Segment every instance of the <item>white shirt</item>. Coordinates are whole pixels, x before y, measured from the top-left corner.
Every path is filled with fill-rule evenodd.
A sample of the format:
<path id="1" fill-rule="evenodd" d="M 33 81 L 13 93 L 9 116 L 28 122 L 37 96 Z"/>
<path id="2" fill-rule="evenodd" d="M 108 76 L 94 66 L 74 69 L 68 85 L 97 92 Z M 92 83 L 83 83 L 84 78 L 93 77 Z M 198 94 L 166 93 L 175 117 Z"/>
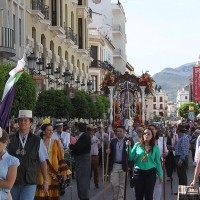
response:
<path id="1" fill-rule="evenodd" d="M 200 152 L 200 137 L 199 135 L 196 141 L 196 147 L 195 152 L 194 161 L 193 165 L 196 166 L 198 161 L 198 157 Z"/>
<path id="2" fill-rule="evenodd" d="M 63 133 L 59 134 L 56 132 L 54 132 L 52 136 L 52 139 L 56 139 L 60 141 L 62 149 L 63 148 L 64 149 L 68 148 L 68 147 L 70 143 L 70 133 L 66 132 L 61 132 Z M 63 145 L 61 142 L 61 137 L 63 140 Z"/>
<path id="3" fill-rule="evenodd" d="M 162 158 L 163 150 L 163 137 L 159 137 L 158 140 L 158 146 L 160 151 L 161 159 L 164 159 Z M 164 153 L 168 153 L 167 146 L 166 145 L 166 141 L 164 138 Z"/>
<path id="4" fill-rule="evenodd" d="M 100 141 L 94 134 L 91 138 L 91 153 L 90 151 L 91 155 L 98 155 L 99 151 L 98 153 Z"/>

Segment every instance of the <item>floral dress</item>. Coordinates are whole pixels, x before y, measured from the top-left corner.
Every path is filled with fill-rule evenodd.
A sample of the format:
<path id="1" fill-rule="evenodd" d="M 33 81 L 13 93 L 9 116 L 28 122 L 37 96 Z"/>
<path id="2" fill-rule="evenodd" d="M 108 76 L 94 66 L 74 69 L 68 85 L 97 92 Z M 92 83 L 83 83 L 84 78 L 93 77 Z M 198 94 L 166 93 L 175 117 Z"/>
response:
<path id="1" fill-rule="evenodd" d="M 13 156 L 12 156 L 6 152 L 5 152 L 3 156 L 2 155 L 2 160 L 0 160 L 0 180 L 6 180 L 7 175 L 9 167 L 13 166 L 17 166 L 18 167 L 20 163 L 18 158 L 17 158 Z M 0 188 L 0 200 L 6 200 L 8 197 L 8 195 L 10 191 L 10 189 L 8 189 Z"/>
<path id="2" fill-rule="evenodd" d="M 35 200 L 43 200 L 41 199 L 47 200 L 45 199 L 52 200 L 59 200 L 60 198 L 59 187 L 59 183 L 56 177 L 52 172 L 48 166 L 48 179 L 49 189 L 47 193 L 46 194 L 43 190 L 43 178 L 40 166 L 39 165 L 38 180 L 37 187 L 35 195 Z M 48 149 L 47 149 L 49 156 L 49 161 L 57 173 L 61 175 L 67 175 L 71 173 L 68 169 L 67 163 L 64 160 L 64 154 L 59 141 L 51 139 L 51 141 Z"/>

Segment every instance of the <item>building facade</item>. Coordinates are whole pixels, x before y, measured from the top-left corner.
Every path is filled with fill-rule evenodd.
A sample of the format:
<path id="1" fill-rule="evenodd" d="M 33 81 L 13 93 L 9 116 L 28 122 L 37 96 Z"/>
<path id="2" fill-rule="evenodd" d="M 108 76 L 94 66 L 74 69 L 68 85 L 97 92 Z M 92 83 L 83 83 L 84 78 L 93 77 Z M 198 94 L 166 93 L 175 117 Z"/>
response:
<path id="1" fill-rule="evenodd" d="M 154 102 L 152 102 L 153 108 L 152 106 L 152 111 L 150 111 L 151 115 L 156 116 L 158 116 L 162 118 L 166 119 L 167 115 L 168 103 L 168 94 L 164 92 L 161 89 L 160 91 L 156 90 L 155 91 L 152 101 Z"/>
<path id="2" fill-rule="evenodd" d="M 88 0 L 71 0 L 67 1 L 45 0 L 32 0 L 28 1 L 22 0 L 6 0 L 0 2 L 0 59 L 15 63 L 23 56 L 25 49 L 29 49 L 32 54 L 26 59 L 37 62 L 31 69 L 27 64 L 27 71 L 32 74 L 38 85 L 43 84 L 46 89 L 51 87 L 59 89 L 66 83 L 66 76 L 71 76 L 67 78 L 77 83 L 77 88 L 82 89 L 87 90 L 87 84 L 90 78 L 88 73 L 89 71 L 89 66 L 92 60 L 90 56 L 90 50 L 88 47 L 88 25 L 92 20 L 92 12 L 88 5 Z"/>
<path id="3" fill-rule="evenodd" d="M 26 8 L 25 4 L 25 0 L 4 0 L 0 1 L 0 60 L 4 61 L 8 61 L 13 64 L 17 62 L 22 56 L 24 52 L 25 40 L 25 12 Z"/>
<path id="4" fill-rule="evenodd" d="M 123 75 L 125 73 L 126 69 L 127 60 L 126 51 L 127 36 L 126 35 L 126 19 L 125 12 L 121 3 L 118 0 L 118 3 L 112 4 L 112 16 L 113 20 L 112 23 L 112 27 L 113 43 L 115 47 L 115 49 L 113 53 L 113 65 L 115 66 L 116 70 L 120 71 Z"/>
<path id="5" fill-rule="evenodd" d="M 105 76 L 109 71 L 113 73 L 117 71 L 124 74 L 127 68 L 129 71 L 133 71 L 133 67 L 129 64 L 127 64 L 125 55 L 126 51 L 125 44 L 126 46 L 125 35 L 125 14 L 121 5 L 117 4 L 112 4 L 110 0 L 102 1 L 97 4 L 92 0 L 89 0 L 89 6 L 93 10 L 92 19 L 92 23 L 89 24 L 89 46 L 91 50 L 92 54 L 93 61 L 92 61 L 90 66 L 89 73 L 91 77 L 93 85 L 93 91 L 98 93 L 101 89 L 101 83 Z"/>
<path id="6" fill-rule="evenodd" d="M 25 23 L 26 29 L 25 38 L 27 43 L 37 58 L 41 58 L 43 65 L 43 70 L 52 81 L 46 80 L 45 82 L 46 88 L 52 87 L 56 88 L 63 83 L 62 76 L 64 72 L 69 72 L 71 75 L 71 79 L 86 86 L 89 79 L 88 73 L 89 65 L 91 61 L 90 52 L 88 48 L 88 32 L 87 25 L 91 22 L 92 18 L 91 10 L 89 9 L 87 0 L 80 0 L 76 1 L 72 0 L 68 1 L 59 1 L 53 0 L 49 1 L 41 0 L 34 0 L 30 1 L 27 1 L 26 8 L 26 18 Z M 80 90 L 80 84 L 77 86 Z M 49 66 L 50 70 L 46 71 Z"/>
<path id="7" fill-rule="evenodd" d="M 176 99 L 177 109 L 178 110 L 181 106 L 182 105 L 185 103 L 189 102 L 190 95 L 189 88 L 189 84 L 188 86 L 184 87 L 181 89 L 177 91 L 177 95 Z"/>

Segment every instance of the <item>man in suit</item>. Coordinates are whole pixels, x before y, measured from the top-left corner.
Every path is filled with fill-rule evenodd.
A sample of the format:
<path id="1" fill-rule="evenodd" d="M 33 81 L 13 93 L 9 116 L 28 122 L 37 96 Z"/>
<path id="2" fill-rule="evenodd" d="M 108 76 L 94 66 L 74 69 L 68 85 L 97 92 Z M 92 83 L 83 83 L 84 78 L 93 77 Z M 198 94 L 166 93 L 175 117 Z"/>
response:
<path id="1" fill-rule="evenodd" d="M 78 140 L 77 141 L 75 144 L 71 144 L 70 143 L 69 148 L 71 152 L 74 156 L 76 167 L 76 180 L 77 184 L 78 196 L 80 200 L 89 200 L 90 177 L 91 167 L 91 158 L 90 154 L 91 148 L 91 139 L 90 135 L 86 133 L 86 124 L 84 123 L 79 123 L 77 127 Z"/>
<path id="2" fill-rule="evenodd" d="M 110 162 L 109 167 L 110 167 L 109 171 L 111 172 L 110 179 L 111 184 L 113 192 L 113 200 L 123 200 L 124 198 L 124 192 L 125 180 L 126 172 L 128 169 L 128 164 L 126 150 L 126 142 L 128 139 L 125 135 L 126 131 L 124 126 L 118 126 L 116 130 L 116 138 L 112 139 L 110 146 L 110 149 L 107 149 L 106 153 L 110 153 Z"/>

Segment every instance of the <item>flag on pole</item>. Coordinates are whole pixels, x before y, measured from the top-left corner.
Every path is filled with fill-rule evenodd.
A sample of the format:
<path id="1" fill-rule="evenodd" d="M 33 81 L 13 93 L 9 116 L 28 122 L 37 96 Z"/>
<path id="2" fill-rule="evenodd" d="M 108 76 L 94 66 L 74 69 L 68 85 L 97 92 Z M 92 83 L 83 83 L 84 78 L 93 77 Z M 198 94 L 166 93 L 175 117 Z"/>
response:
<path id="1" fill-rule="evenodd" d="M 24 70 L 25 62 L 23 57 L 22 59 L 18 61 L 17 66 L 9 72 L 10 77 L 9 78 L 6 83 L 4 90 L 2 99 L 0 105 L 0 128 L 1 126 L 4 130 L 6 127 L 6 125 L 9 119 L 9 117 L 12 105 L 13 102 L 16 89 L 16 82 L 18 81 Z"/>

